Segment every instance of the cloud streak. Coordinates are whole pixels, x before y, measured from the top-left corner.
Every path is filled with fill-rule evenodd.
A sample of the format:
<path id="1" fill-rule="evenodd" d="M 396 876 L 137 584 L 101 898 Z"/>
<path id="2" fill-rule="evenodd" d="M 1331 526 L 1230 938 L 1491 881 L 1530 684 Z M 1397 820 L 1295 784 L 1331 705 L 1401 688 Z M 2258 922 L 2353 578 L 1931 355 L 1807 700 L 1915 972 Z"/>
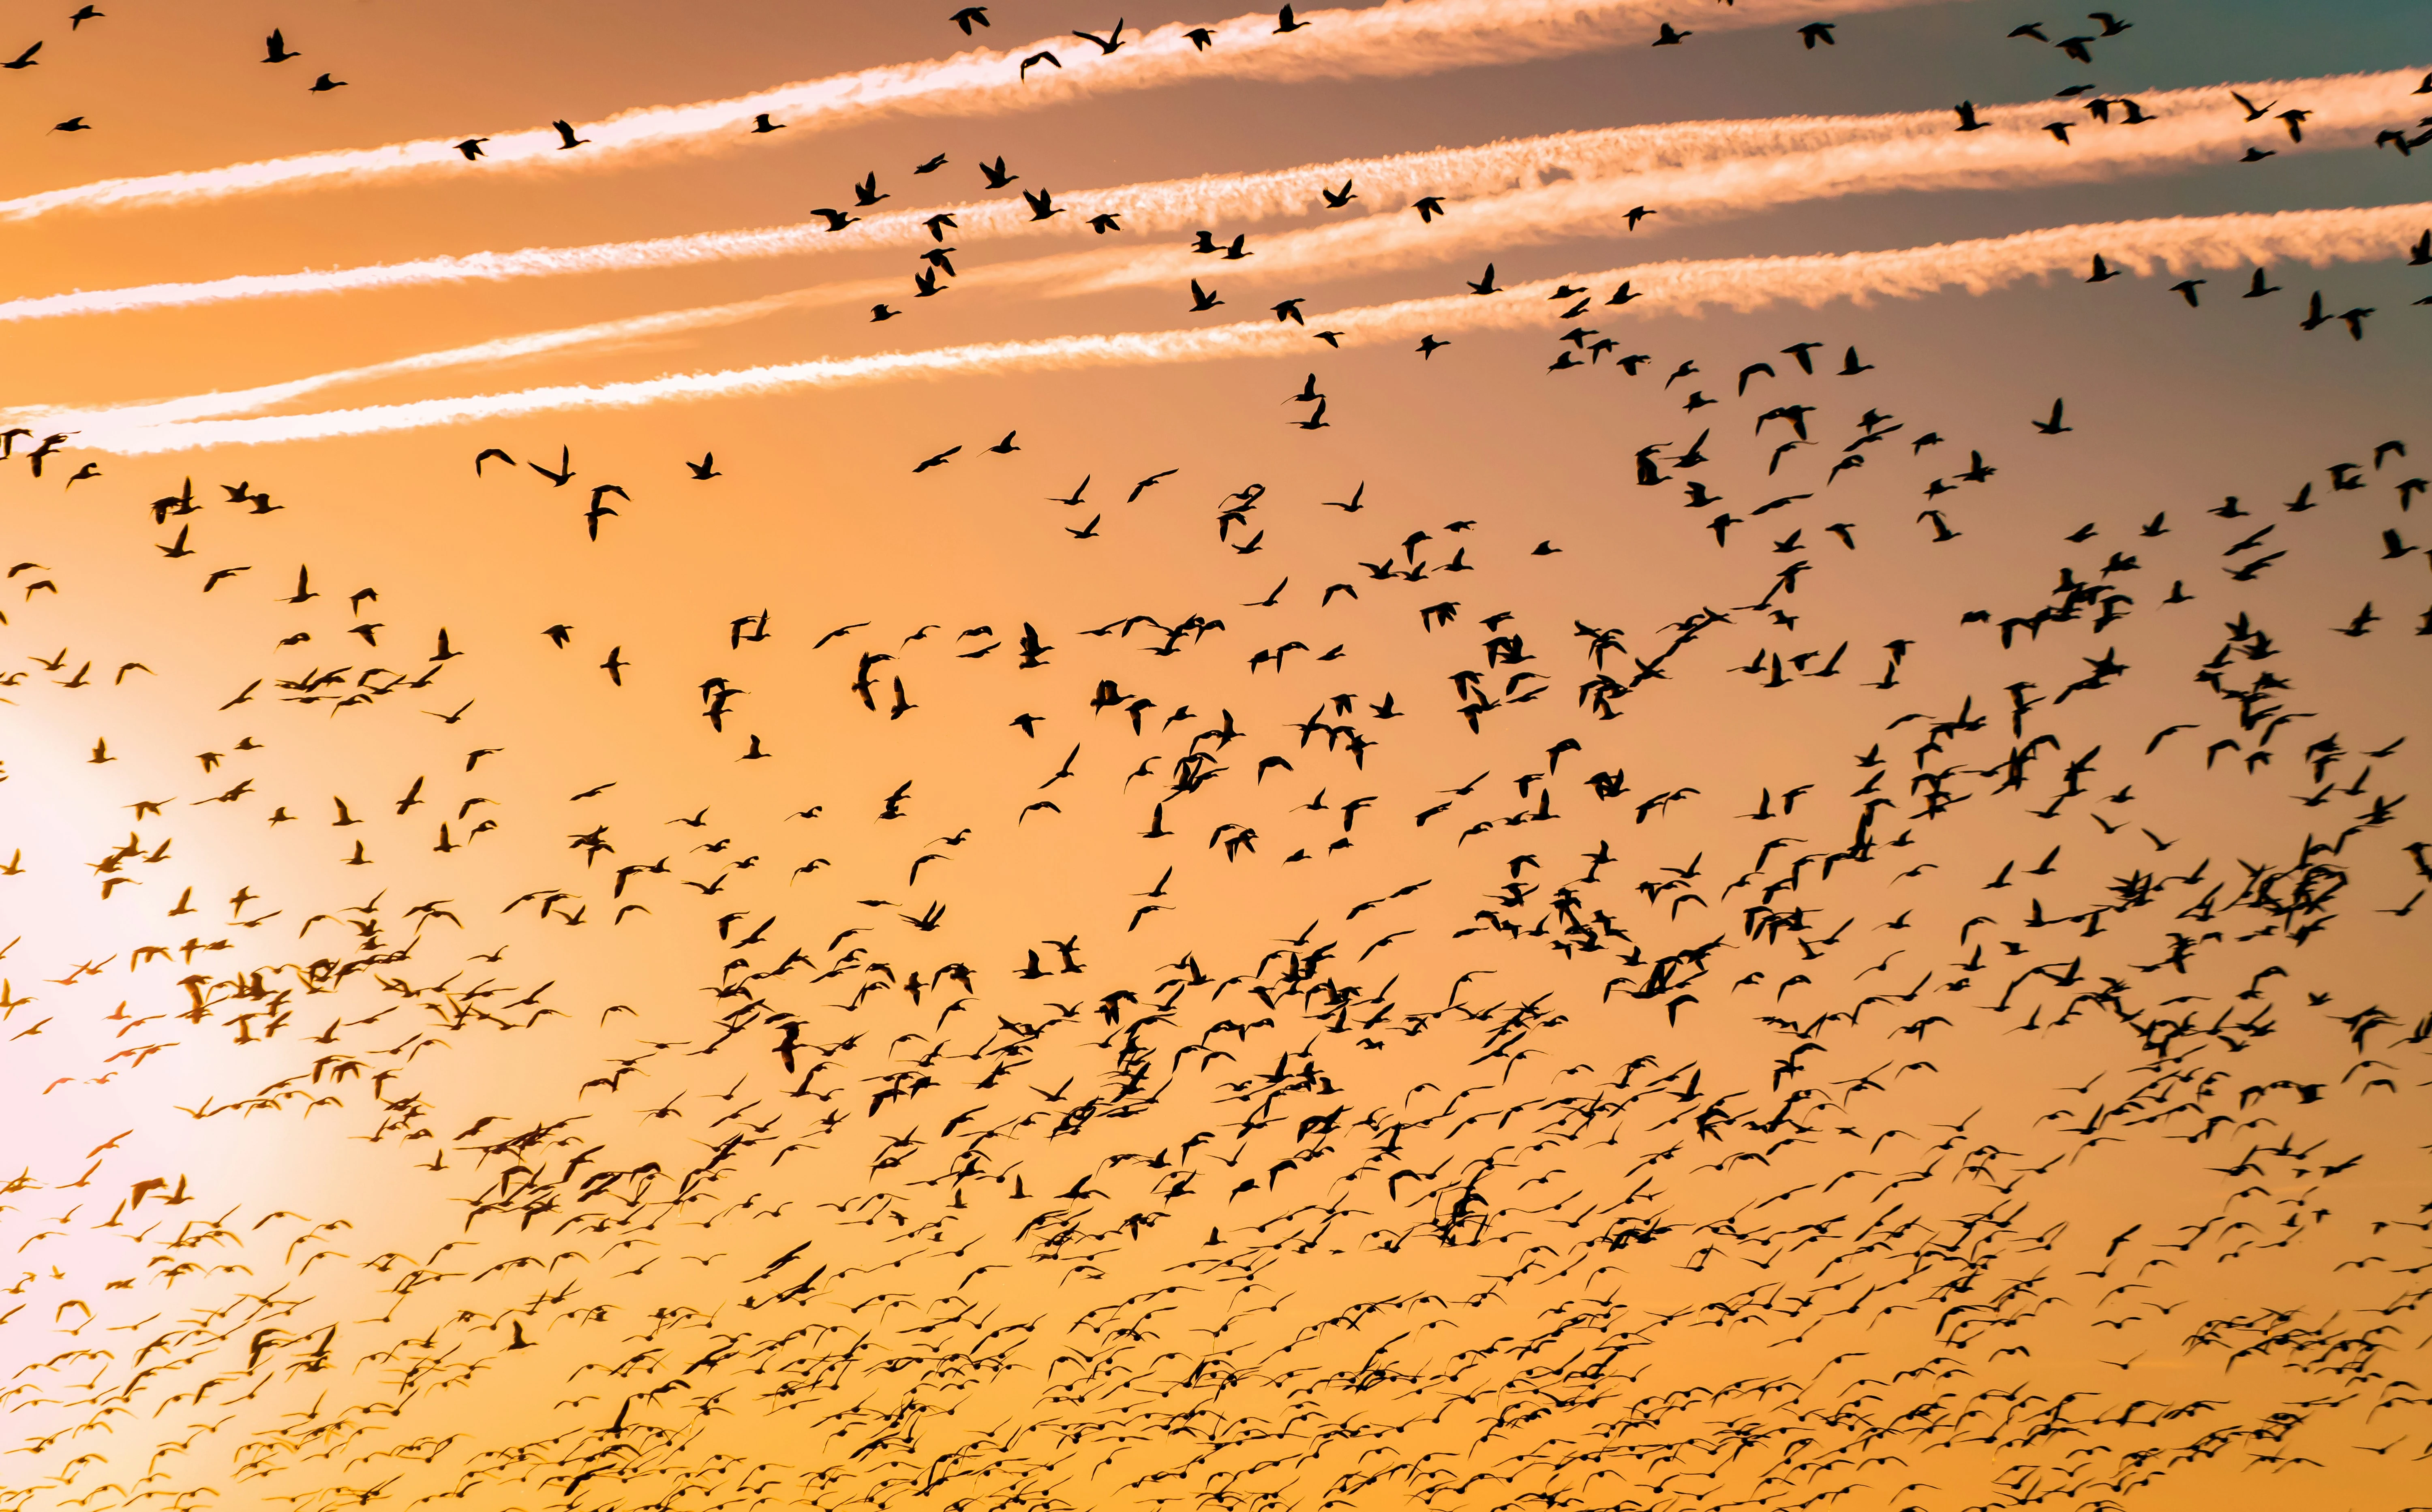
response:
<path id="1" fill-rule="evenodd" d="M 1450 180 L 1470 188 L 1526 185 L 1461 203 L 1432 227 L 1408 214 L 1374 214 L 1261 238 L 1256 259 L 1221 266 L 1226 280 L 1325 277 L 1423 265 L 1549 240 L 1622 232 L 1632 206 L 1651 199 L 1673 225 L 1804 200 L 1861 193 L 1990 188 L 2102 178 L 2220 160 L 2252 131 L 2223 87 L 2146 96 L 2147 126 L 2089 126 L 2066 147 L 2041 128 L 2049 103 L 1985 109 L 1986 132 L 1957 135 L 1941 114 L 1694 125 L 1646 131 L 1636 128 L 1453 149 L 1360 165 L 1380 201 Z M 56 426 L 160 424 L 256 412 L 336 385 L 659 337 L 801 310 L 899 298 L 898 279 L 863 279 L 818 285 L 775 295 L 537 332 L 240 390 L 164 401 L 21 414 L 20 419 Z M 954 288 L 1072 296 L 1139 287 L 1174 287 L 1211 272 L 1210 260 L 1181 249 L 1102 245 L 1083 252 L 970 268 Z M 2301 92 L 2317 106 L 2307 143 L 2317 149 L 2362 143 L 2412 89 L 2412 73 L 2235 86 L 2273 95 Z M 1136 187 L 1132 192 L 1163 225 L 1290 203 L 1288 182 L 1333 186 L 1351 165 L 1336 163 L 1240 178 Z M 1746 157 L 1699 157 L 1723 148 Z"/>
<path id="2" fill-rule="evenodd" d="M 2391 207 L 2175 218 L 2052 227 L 2011 236 L 1880 252 L 1648 263 L 1567 277 L 1562 283 L 1602 286 L 1627 277 L 1643 296 L 1629 309 L 1685 314 L 1711 308 L 1746 311 L 1782 302 L 1816 308 L 1838 300 L 1918 297 L 1951 289 L 1979 294 L 2030 279 L 2081 272 L 2097 253 L 2129 273 L 2227 268 L 2290 260 L 2321 264 L 2400 256 L 2432 214 L 2432 203 Z M 772 394 L 904 379 L 1202 361 L 1306 351 L 1306 332 L 1268 321 L 1212 328 L 974 344 L 690 374 L 606 385 L 565 385 L 303 414 L 131 426 L 99 416 L 73 441 L 76 449 L 137 455 L 384 433 L 551 412 L 631 408 L 725 396 Z M 1423 299 L 1332 311 L 1324 318 L 1348 344 L 1372 344 L 1430 333 L 1528 328 L 1545 323 L 1555 280 L 1540 280 L 1490 296 Z"/>
<path id="3" fill-rule="evenodd" d="M 590 145 L 568 153 L 547 127 L 490 134 L 481 163 L 468 163 L 447 138 L 272 160 L 213 169 L 106 180 L 0 201 L 0 222 L 68 211 L 118 210 L 457 173 L 582 172 L 742 146 L 756 114 L 768 113 L 794 128 L 833 128 L 897 110 L 971 115 L 999 113 L 1211 77 L 1301 81 L 1321 77 L 1410 76 L 1609 47 L 1638 40 L 1661 20 L 1677 20 L 1712 32 L 1938 3 L 1927 0 L 1746 0 L 1722 10 L 1671 0 L 1408 0 L 1361 8 L 1304 11 L 1305 28 L 1279 35 L 1271 12 L 1251 13 L 1208 26 L 1211 45 L 1201 49 L 1181 22 L 1129 38 L 1120 51 L 1100 57 L 1068 33 L 1005 51 L 973 50 L 948 59 L 868 69 L 716 101 L 635 109 L 581 127 Z M 1019 73 L 1022 59 L 1041 50 L 1056 51 L 1061 66 Z"/>
<path id="4" fill-rule="evenodd" d="M 34 296 L 0 302 L 0 323 L 323 294 L 665 268 L 935 244 L 925 218 L 940 210 L 956 219 L 956 240 L 1089 236 L 1087 218 L 1102 210 L 1118 211 L 1130 231 L 1167 231 L 1210 223 L 1231 227 L 1311 212 L 1320 193 L 1350 179 L 1372 213 L 1261 242 L 1256 272 L 1378 256 L 1424 260 L 1427 242 L 1408 217 L 1390 215 L 1426 193 L 1466 202 L 1432 230 L 1436 256 L 1462 255 L 1505 240 L 1602 232 L 1633 203 L 1658 206 L 1660 225 L 1838 194 L 2080 181 L 2177 169 L 2235 157 L 2248 143 L 2270 139 L 2287 152 L 2352 148 L 2407 112 L 2419 74 L 2397 72 L 2249 82 L 2140 95 L 2146 124 L 2101 126 L 2081 109 L 2041 102 L 1980 108 L 1984 132 L 1957 133 L 1951 111 L 1671 124 L 1559 134 L 1465 147 L 1080 192 L 1062 196 L 1071 212 L 1039 222 L 1021 202 L 965 203 L 872 215 L 839 233 L 803 225 L 570 247 L 476 253 L 385 264 Z M 1096 289 L 1187 276 L 1205 264 L 1178 254 L 1106 246 L 1064 264 L 975 270 L 972 284 L 1072 279 Z M 2302 145 L 2245 120 L 2229 92 L 2305 98 L 2315 112 Z M 2066 145 L 2044 129 L 2062 109 L 2077 123 Z"/>

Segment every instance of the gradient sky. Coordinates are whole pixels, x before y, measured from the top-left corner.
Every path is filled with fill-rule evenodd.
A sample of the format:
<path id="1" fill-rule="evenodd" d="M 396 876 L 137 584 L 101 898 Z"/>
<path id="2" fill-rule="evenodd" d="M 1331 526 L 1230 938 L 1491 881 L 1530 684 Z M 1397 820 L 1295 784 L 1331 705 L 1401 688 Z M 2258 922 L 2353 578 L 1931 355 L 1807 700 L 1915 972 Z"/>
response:
<path id="1" fill-rule="evenodd" d="M 31 319 L 4 303 L 57 294 L 795 225 L 874 171 L 890 210 L 1243 173 L 1603 127 L 2029 105 L 2100 133 L 2064 87 L 2115 99 L 2259 80 L 2297 109 L 2345 75 L 2432 68 L 2422 7 L 2140 3 L 2087 67 L 2010 29 L 2076 18 L 1972 1 L 1874 9 L 1605 7 L 1554 55 L 1391 76 L 1317 67 L 957 110 L 953 101 L 667 150 L 0 220 L 0 410 L 13 418 L 0 648 L 0 1125 L 21 1174 L 2 1196 L 0 1507 L 1525 1507 L 2417 1506 L 2432 1429 L 2407 1357 L 2424 1343 L 2425 836 L 2418 812 L 2432 636 L 2424 398 L 2432 277 L 2400 240 L 2322 264 L 2208 265 L 2192 310 L 2162 274 L 1686 314 L 1648 302 L 1329 348 L 1294 328 L 1279 356 L 1024 366 L 162 452 L 119 442 L 102 407 L 229 392 L 490 341 L 809 291 L 769 313 L 320 388 L 267 416 L 989 343 L 1182 329 L 1440 297 L 1650 262 L 1888 250 L 2107 222 L 2421 205 L 2432 156 L 2255 123 L 2273 156 L 1757 204 L 1431 256 L 1401 195 L 1209 228 L 1255 254 L 1139 288 L 914 291 L 904 246 Z M 312 14 L 123 0 L 80 26 L 18 8 L 0 81 L 0 201 L 112 179 L 608 118 L 1112 24 L 1020 0 L 969 42 L 937 7 L 358 6 Z M 1393 218 L 1405 266 L 1260 264 L 1260 241 L 1362 214 Z M 1188 244 L 1175 229 L 953 241 L 957 272 Z"/>

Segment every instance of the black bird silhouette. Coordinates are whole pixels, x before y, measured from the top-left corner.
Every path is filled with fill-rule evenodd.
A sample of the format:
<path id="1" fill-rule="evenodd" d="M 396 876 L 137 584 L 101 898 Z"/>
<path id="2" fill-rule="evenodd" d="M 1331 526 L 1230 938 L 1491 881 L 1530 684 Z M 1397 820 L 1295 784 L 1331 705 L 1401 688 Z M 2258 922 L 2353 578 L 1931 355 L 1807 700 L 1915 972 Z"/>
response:
<path id="1" fill-rule="evenodd" d="M 1007 172 L 1005 158 L 1001 155 L 991 163 L 983 162 L 978 165 L 986 180 L 988 188 L 992 190 L 1005 188 L 1019 176 Z"/>
<path id="2" fill-rule="evenodd" d="M 560 462 L 557 469 L 553 471 L 545 465 L 534 462 L 525 463 L 532 469 L 552 481 L 553 486 L 562 487 L 567 484 L 575 474 L 570 464 L 570 446 L 562 446 Z M 499 456 L 504 457 L 504 452 L 498 452 Z M 477 472 L 480 461 L 477 457 Z"/>
<path id="3" fill-rule="evenodd" d="M 464 140 L 454 144 L 454 148 L 469 161 L 478 160 L 483 156 L 482 145 L 491 139 L 484 137 L 477 137 Z"/>
<path id="4" fill-rule="evenodd" d="M 281 30 L 274 28 L 265 41 L 266 55 L 263 61 L 269 63 L 280 63 L 301 55 L 286 47 Z"/>
<path id="5" fill-rule="evenodd" d="M 1123 18 L 1120 18 L 1108 35 L 1102 37 L 1089 32 L 1075 30 L 1072 35 L 1090 42 L 1100 48 L 1102 56 L 1110 55 L 1124 45 L 1123 39 L 1125 24 Z"/>
<path id="6" fill-rule="evenodd" d="M 1275 34 L 1285 34 L 1304 28 L 1311 24 L 1295 20 L 1292 6 L 1287 5 L 1281 8 L 1278 13 L 1278 22 L 1274 29 Z"/>
<path id="7" fill-rule="evenodd" d="M 760 112 L 755 115 L 752 131 L 755 134 L 765 134 L 785 128 L 785 124 L 772 122 L 769 112 Z"/>
<path id="8" fill-rule="evenodd" d="M 1959 125 L 1955 129 L 1962 132 L 1984 129 L 1988 124 L 1978 120 L 1971 101 L 1964 100 L 1953 108 L 1959 118 Z"/>
<path id="9" fill-rule="evenodd" d="M 2064 399 L 2056 398 L 2050 418 L 2046 420 L 2035 420 L 2033 424 L 2038 432 L 2048 435 L 2055 435 L 2068 432 L 2073 428 L 2063 423 Z"/>
<path id="10" fill-rule="evenodd" d="M 1812 22 L 1799 28 L 1799 35 L 1802 38 L 1804 46 L 1808 50 L 1812 50 L 1820 42 L 1827 45 L 1836 45 L 1833 34 L 1835 23 Z"/>
<path id="11" fill-rule="evenodd" d="M 18 70 L 40 65 L 35 55 L 41 51 L 43 43 L 38 40 L 12 59 L 0 63 L 0 68 Z"/>
<path id="12" fill-rule="evenodd" d="M 1659 37 L 1649 45 L 1679 45 L 1695 33 L 1677 30 L 1669 22 L 1662 22 L 1660 25 Z"/>
<path id="13" fill-rule="evenodd" d="M 599 538 L 600 522 L 603 517 L 616 516 L 619 512 L 604 505 L 602 496 L 612 493 L 630 501 L 630 496 L 619 485 L 605 484 L 593 487 L 590 505 L 584 515 L 589 540 L 596 542 Z"/>
<path id="14" fill-rule="evenodd" d="M 950 21 L 958 25 L 966 36 L 972 35 L 974 25 L 984 27 L 990 25 L 986 7 L 964 7 L 949 17 Z"/>
<path id="15" fill-rule="evenodd" d="M 560 150 L 568 150 L 588 143 L 588 140 L 578 137 L 575 129 L 566 120 L 556 120 L 551 123 L 561 139 Z"/>

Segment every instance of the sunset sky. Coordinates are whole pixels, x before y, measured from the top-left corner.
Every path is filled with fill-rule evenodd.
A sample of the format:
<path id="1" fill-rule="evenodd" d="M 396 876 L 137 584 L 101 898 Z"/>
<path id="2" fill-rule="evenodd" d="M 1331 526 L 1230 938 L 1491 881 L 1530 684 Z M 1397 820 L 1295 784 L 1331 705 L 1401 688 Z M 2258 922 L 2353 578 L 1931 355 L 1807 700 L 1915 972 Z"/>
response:
<path id="1" fill-rule="evenodd" d="M 966 35 L 945 7 L 115 5 L 12 9 L 0 48 L 0 428 L 13 428 L 0 504 L 0 1154 L 2 1508 L 1433 1508 L 2417 1507 L 2432 1441 L 2423 1373 L 2432 837 L 2420 814 L 2432 678 L 2432 16 L 2414 5 L 2161 1 L 2093 18 L 1965 0 L 1444 0 L 1241 16 L 989 4 Z"/>

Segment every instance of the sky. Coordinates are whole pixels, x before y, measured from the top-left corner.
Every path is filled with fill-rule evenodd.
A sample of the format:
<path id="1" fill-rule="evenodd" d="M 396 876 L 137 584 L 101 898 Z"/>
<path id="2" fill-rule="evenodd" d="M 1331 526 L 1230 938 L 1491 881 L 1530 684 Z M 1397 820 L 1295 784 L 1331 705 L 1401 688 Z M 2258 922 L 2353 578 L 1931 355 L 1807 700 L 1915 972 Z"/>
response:
<path id="1" fill-rule="evenodd" d="M 0 1507 L 49 1507 L 1595 1508 L 2420 1506 L 2432 1423 L 2407 1357 L 2424 1344 L 2425 831 L 2432 438 L 2423 425 L 2432 228 L 2432 29 L 2420 7 L 2154 2 L 2104 18 L 1963 1 L 1442 0 L 1246 15 L 950 7 L 118 4 L 11 9 L 0 42 Z"/>

